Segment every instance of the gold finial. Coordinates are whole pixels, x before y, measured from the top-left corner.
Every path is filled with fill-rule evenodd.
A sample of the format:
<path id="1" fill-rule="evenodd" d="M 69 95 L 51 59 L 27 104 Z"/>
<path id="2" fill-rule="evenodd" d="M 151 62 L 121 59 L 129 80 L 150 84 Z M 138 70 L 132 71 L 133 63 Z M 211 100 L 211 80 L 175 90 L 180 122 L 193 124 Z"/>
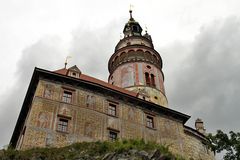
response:
<path id="1" fill-rule="evenodd" d="M 132 10 L 133 6 L 134 5 L 130 4 L 130 8 L 129 11 L 130 15 L 130 19 L 134 19 L 132 17 Z"/>
<path id="2" fill-rule="evenodd" d="M 63 68 L 66 68 L 68 60 L 68 59 L 73 58 L 71 56 L 67 56 L 65 60 L 65 67 Z"/>

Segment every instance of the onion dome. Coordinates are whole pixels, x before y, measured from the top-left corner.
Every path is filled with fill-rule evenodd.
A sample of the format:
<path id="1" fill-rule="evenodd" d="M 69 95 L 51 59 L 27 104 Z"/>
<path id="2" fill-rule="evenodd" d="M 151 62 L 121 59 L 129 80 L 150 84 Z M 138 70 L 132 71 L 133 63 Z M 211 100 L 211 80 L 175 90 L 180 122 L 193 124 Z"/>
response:
<path id="1" fill-rule="evenodd" d="M 125 25 L 123 32 L 124 33 L 124 37 L 137 36 L 141 36 L 142 30 L 142 29 L 139 23 L 137 21 L 136 22 L 132 16 L 132 10 L 129 10 L 130 15 L 130 19 L 129 20 Z"/>

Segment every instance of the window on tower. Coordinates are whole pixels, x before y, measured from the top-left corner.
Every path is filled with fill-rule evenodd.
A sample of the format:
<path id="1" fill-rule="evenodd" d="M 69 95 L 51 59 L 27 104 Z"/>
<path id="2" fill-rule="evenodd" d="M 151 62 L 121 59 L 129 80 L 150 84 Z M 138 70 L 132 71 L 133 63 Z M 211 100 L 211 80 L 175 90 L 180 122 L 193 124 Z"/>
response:
<path id="1" fill-rule="evenodd" d="M 133 32 L 138 32 L 139 30 L 138 31 L 138 26 L 132 26 L 132 27 Z"/>
<path id="2" fill-rule="evenodd" d="M 155 77 L 152 73 L 151 75 L 151 86 L 155 86 L 153 87 L 157 86 L 155 84 Z"/>
<path id="3" fill-rule="evenodd" d="M 149 86 L 150 86 L 150 82 L 151 84 L 150 80 L 149 73 L 145 72 L 145 77 L 146 85 Z"/>

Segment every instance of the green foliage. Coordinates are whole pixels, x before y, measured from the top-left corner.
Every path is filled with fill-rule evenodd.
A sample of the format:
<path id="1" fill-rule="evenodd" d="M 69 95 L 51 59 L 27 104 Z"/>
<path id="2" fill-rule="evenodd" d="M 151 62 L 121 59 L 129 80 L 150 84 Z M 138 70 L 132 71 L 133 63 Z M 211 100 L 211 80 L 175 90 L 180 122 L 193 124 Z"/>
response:
<path id="1" fill-rule="evenodd" d="M 96 159 L 102 159 L 105 154 L 108 153 L 115 153 L 119 154 L 128 152 L 129 150 L 134 149 L 140 151 L 144 150 L 145 151 L 150 153 L 151 152 L 155 150 L 159 150 L 163 156 L 164 154 L 168 159 L 184 160 L 180 157 L 175 156 L 169 152 L 168 148 L 153 142 L 144 142 L 144 140 L 123 140 L 121 141 L 116 141 L 112 142 L 108 141 L 100 142 L 88 142 L 76 143 L 69 146 L 58 148 L 35 148 L 23 151 L 18 151 L 11 148 L 10 148 L 6 150 L 2 150 L 0 153 L 0 159 L 3 160 L 31 160 L 35 159 L 38 160 L 59 160 L 66 159 L 70 160 L 73 159 L 77 159 L 80 157 L 85 156 L 85 159 L 89 159 L 89 157 L 99 157 Z"/>
<path id="2" fill-rule="evenodd" d="M 238 132 L 236 133 L 232 131 L 229 132 L 229 135 L 220 130 L 218 130 L 215 136 L 211 134 L 207 137 L 209 137 L 210 142 L 209 146 L 211 147 L 213 151 L 219 153 L 222 151 L 226 151 L 226 153 L 223 158 L 225 159 L 223 160 L 239 160 L 240 158 L 240 133 Z"/>

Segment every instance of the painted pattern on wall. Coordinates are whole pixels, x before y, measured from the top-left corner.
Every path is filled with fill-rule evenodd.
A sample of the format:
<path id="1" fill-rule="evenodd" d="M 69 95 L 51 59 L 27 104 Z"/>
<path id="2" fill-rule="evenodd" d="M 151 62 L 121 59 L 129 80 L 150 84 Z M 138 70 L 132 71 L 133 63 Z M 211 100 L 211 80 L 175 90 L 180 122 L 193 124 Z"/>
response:
<path id="1" fill-rule="evenodd" d="M 109 129 L 113 129 L 118 131 L 118 136 L 120 139 L 129 138 L 142 138 L 148 141 L 155 141 L 163 144 L 167 144 L 174 153 L 187 155 L 189 157 L 200 158 L 198 152 L 200 152 L 202 157 L 210 160 L 214 159 L 211 153 L 205 149 L 203 145 L 199 145 L 199 141 L 196 137 L 186 134 L 183 130 L 183 124 L 180 122 L 158 114 L 154 115 L 154 128 L 150 128 L 146 127 L 146 117 L 147 113 L 140 109 L 141 106 L 131 106 L 125 102 L 112 97 L 107 97 L 101 94 L 94 94 L 96 107 L 87 107 L 87 95 L 93 95 L 93 92 L 77 87 L 75 93 L 79 103 L 73 104 L 62 103 L 60 98 L 56 100 L 49 99 L 38 93 L 44 93 L 44 85 L 48 83 L 47 81 L 42 82 L 40 81 L 37 90 L 32 105 L 32 109 L 26 124 L 25 138 L 23 138 L 23 142 L 18 144 L 23 149 L 34 147 L 38 147 L 55 146 L 59 147 L 71 144 L 71 143 L 83 141 L 88 141 L 107 140 L 108 138 Z M 58 116 L 69 117 L 69 129 L 67 133 L 59 132 L 56 127 L 57 126 Z M 108 115 L 107 109 L 109 104 L 113 100 L 117 102 L 117 116 L 115 117 Z M 54 84 L 54 93 L 57 90 L 62 93 L 62 88 L 60 84 Z M 193 150 L 190 149 L 193 147 L 198 147 Z"/>
<path id="2" fill-rule="evenodd" d="M 154 77 L 155 85 L 153 88 L 155 88 L 164 94 L 165 94 L 163 78 L 161 71 L 153 65 L 152 64 L 148 64 L 141 62 L 138 62 L 134 63 L 129 63 L 119 66 L 113 73 L 110 77 L 109 82 L 110 83 L 115 85 L 119 87 L 126 88 L 137 86 L 146 86 L 145 74 L 146 72 L 150 74 L 149 75 L 153 74 L 155 78 Z M 150 66 L 150 70 L 149 68 Z"/>
<path id="3" fill-rule="evenodd" d="M 120 74 L 121 78 L 121 86 L 124 88 L 129 86 L 133 86 L 135 81 L 134 76 L 134 68 L 133 64 L 129 64 L 129 65 L 124 66 L 126 65 L 124 65 L 121 70 L 121 76 Z"/>

